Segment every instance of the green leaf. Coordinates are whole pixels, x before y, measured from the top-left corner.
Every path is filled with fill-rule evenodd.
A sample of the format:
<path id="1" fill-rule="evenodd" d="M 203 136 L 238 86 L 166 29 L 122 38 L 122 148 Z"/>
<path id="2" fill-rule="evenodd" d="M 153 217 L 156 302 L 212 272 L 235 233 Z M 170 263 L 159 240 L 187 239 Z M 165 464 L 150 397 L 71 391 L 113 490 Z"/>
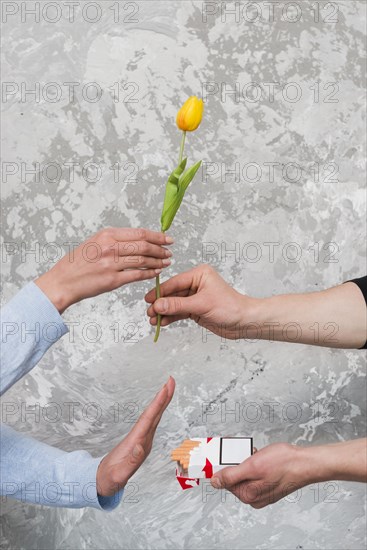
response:
<path id="1" fill-rule="evenodd" d="M 179 194 L 182 190 L 183 195 L 184 194 L 188 186 L 191 182 L 199 169 L 202 162 L 201 160 L 194 165 L 190 168 L 185 171 L 185 172 L 179 180 L 178 186 L 179 188 Z"/>
<path id="2" fill-rule="evenodd" d="M 167 180 L 164 200 L 162 212 L 162 216 L 172 202 L 177 194 L 178 190 L 178 185 L 179 179 L 185 168 L 187 161 L 186 157 L 172 172 Z"/>
<path id="3" fill-rule="evenodd" d="M 194 165 L 190 168 L 184 172 L 184 174 L 179 177 L 178 186 L 178 190 L 171 200 L 170 204 L 168 204 L 167 208 L 162 211 L 161 221 L 161 225 L 162 231 L 167 231 L 171 225 L 176 214 L 180 206 L 187 188 L 188 186 L 195 176 L 200 167 L 202 161 L 199 161 Z"/>

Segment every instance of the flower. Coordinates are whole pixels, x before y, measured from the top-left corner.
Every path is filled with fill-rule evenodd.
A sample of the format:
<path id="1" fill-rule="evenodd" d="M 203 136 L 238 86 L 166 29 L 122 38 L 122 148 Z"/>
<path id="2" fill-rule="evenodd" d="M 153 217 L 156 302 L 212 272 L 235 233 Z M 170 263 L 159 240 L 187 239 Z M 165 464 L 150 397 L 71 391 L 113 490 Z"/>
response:
<path id="1" fill-rule="evenodd" d="M 183 105 L 177 114 L 176 121 L 178 128 L 183 131 L 188 131 L 190 132 L 196 130 L 200 124 L 203 116 L 204 107 L 203 100 L 198 98 L 195 96 L 191 96 Z"/>
<path id="2" fill-rule="evenodd" d="M 201 165 L 202 161 L 199 161 L 191 167 L 186 168 L 187 158 L 183 158 L 184 147 L 187 131 L 191 132 L 197 129 L 201 122 L 203 115 L 204 108 L 203 101 L 199 99 L 195 96 L 191 96 L 184 104 L 178 112 L 176 120 L 177 126 L 182 132 L 178 163 L 176 167 L 171 173 L 167 181 L 165 195 L 161 217 L 161 229 L 163 232 L 169 229 L 179 208 L 189 185 L 195 176 Z M 161 322 L 161 315 L 158 313 L 154 342 L 157 342 L 160 334 Z M 161 297 L 160 280 L 159 273 L 156 278 L 156 298 Z"/>

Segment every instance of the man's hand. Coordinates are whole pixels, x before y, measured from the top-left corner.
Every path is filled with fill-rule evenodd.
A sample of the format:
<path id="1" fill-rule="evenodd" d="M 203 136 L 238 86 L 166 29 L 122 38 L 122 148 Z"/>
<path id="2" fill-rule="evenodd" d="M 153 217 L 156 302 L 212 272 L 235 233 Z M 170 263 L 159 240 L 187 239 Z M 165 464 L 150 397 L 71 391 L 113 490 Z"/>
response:
<path id="1" fill-rule="evenodd" d="M 344 480 L 365 482 L 367 471 L 367 439 L 358 439 L 347 442 L 311 447 L 301 447 L 282 443 L 272 444 L 259 451 L 239 465 L 226 468 L 215 474 L 211 479 L 212 486 L 219 489 L 227 489 L 243 502 L 250 505 L 254 508 L 262 508 L 279 500 L 307 485 L 324 481 L 337 480 Z"/>
<path id="2" fill-rule="evenodd" d="M 164 411 L 172 399 L 175 387 L 175 381 L 171 376 L 168 381 L 159 392 L 154 399 L 142 414 L 133 428 L 130 432 L 101 462 L 97 471 L 97 491 L 100 496 L 111 496 L 124 487 L 128 481 L 141 465 L 150 453 L 155 432 Z"/>
<path id="3" fill-rule="evenodd" d="M 266 298 L 254 298 L 241 294 L 232 288 L 210 266 L 202 265 L 187 272 L 175 276 L 161 285 L 161 298 L 156 300 L 155 289 L 151 290 L 144 299 L 152 305 L 147 309 L 151 324 L 156 326 L 158 313 L 162 315 L 161 325 L 166 326 L 178 320 L 189 318 L 216 334 L 228 339 L 258 339 L 289 342 L 339 348 L 359 348 L 366 343 L 367 326 L 366 303 L 360 288 L 352 281 L 325 290 L 301 294 L 293 294 L 273 296 Z"/>
<path id="4" fill-rule="evenodd" d="M 69 306 L 83 299 L 95 296 L 105 292 L 113 290 L 129 283 L 153 278 L 171 263 L 169 257 L 173 254 L 162 245 L 171 244 L 174 240 L 164 234 L 144 229 L 118 228 L 108 228 L 99 232 L 60 260 L 52 269 L 39 278 L 35 282 L 61 313 Z"/>
<path id="5" fill-rule="evenodd" d="M 212 486 L 218 489 L 227 489 L 243 502 L 250 505 L 254 508 L 262 508 L 279 500 L 307 484 L 308 467 L 302 455 L 303 448 L 287 444 L 272 444 L 259 451 L 239 465 L 223 469 L 210 479 Z"/>
<path id="6" fill-rule="evenodd" d="M 151 324 L 156 325 L 158 312 L 162 315 L 161 326 L 166 326 L 176 321 L 189 318 L 216 334 L 231 339 L 243 337 L 243 330 L 246 313 L 256 300 L 240 294 L 226 283 L 214 269 L 207 265 L 203 265 L 173 277 L 161 285 L 161 298 L 157 300 L 154 288 L 144 297 L 148 303 L 152 304 L 147 311 Z"/>

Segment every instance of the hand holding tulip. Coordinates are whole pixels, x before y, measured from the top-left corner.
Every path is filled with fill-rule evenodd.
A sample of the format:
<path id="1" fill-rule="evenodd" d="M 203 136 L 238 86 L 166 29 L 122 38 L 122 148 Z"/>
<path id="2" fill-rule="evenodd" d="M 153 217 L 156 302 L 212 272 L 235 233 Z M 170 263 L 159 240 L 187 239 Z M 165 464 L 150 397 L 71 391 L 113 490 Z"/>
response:
<path id="1" fill-rule="evenodd" d="M 80 301 L 118 288 L 126 284 L 136 281 L 141 281 L 153 278 L 170 264 L 171 252 L 164 246 L 172 243 L 173 239 L 161 233 L 151 231 L 147 229 L 119 228 L 104 228 L 61 259 L 48 271 L 34 281 L 37 285 L 61 313 L 70 306 Z"/>

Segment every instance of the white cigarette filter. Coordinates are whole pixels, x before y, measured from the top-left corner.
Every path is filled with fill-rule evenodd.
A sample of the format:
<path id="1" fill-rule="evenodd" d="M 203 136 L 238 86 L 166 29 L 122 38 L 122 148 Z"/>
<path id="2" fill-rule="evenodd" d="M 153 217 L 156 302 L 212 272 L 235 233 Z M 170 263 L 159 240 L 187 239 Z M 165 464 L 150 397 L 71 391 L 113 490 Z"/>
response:
<path id="1" fill-rule="evenodd" d="M 239 464 L 248 458 L 253 454 L 253 439 L 250 437 L 209 437 L 207 438 L 192 438 L 183 442 L 180 446 L 173 450 L 171 454 L 172 460 L 177 461 L 177 470 L 176 474 L 178 478 L 188 478 L 192 479 L 211 478 L 213 474 L 226 467 Z"/>

